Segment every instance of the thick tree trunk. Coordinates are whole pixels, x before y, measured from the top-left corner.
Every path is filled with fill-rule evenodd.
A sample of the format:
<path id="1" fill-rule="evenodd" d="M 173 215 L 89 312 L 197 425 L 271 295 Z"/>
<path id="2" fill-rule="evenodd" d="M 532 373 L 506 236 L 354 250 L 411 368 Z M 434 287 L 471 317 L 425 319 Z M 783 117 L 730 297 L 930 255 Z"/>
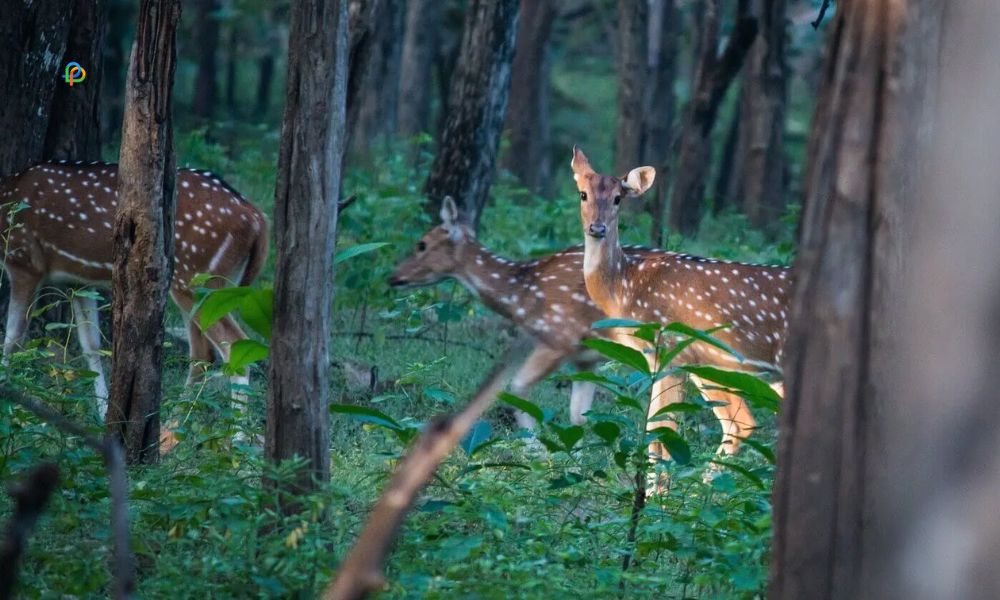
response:
<path id="1" fill-rule="evenodd" d="M 45 158 L 92 161 L 101 159 L 101 119 L 99 98 L 102 85 L 102 68 L 97 68 L 101 63 L 105 35 L 106 13 L 104 0 L 74 0 L 72 26 L 65 54 L 84 65 L 94 65 L 94 69 L 88 69 L 85 83 L 73 86 L 57 85 L 55 93 L 43 153 Z"/>
<path id="2" fill-rule="evenodd" d="M 694 85 L 691 97 L 687 104 L 677 152 L 675 176 L 670 205 L 670 225 L 674 230 L 687 235 L 694 234 L 700 221 L 707 175 L 711 156 L 711 134 L 714 127 L 719 107 L 733 79 L 738 72 L 756 35 L 757 23 L 748 13 L 747 0 L 740 1 L 735 25 L 721 57 L 717 52 L 719 37 L 721 0 L 707 0 L 704 5 L 702 28 L 697 45 L 702 51 L 697 60 Z"/>
<path id="3" fill-rule="evenodd" d="M 401 57 L 397 131 L 401 136 L 410 137 L 422 132 L 431 132 L 430 114 L 432 91 L 432 69 L 438 42 L 439 30 L 442 24 L 442 12 L 444 3 L 440 0 L 408 0 L 404 37 Z"/>
<path id="4" fill-rule="evenodd" d="M 739 128 L 734 166 L 739 167 L 733 173 L 728 192 L 730 198 L 741 203 L 744 212 L 754 227 L 773 230 L 785 208 L 785 179 L 784 135 L 787 93 L 786 34 L 786 0 L 756 0 L 756 13 L 759 17 L 761 31 L 751 51 L 745 67 L 742 86 Z"/>
<path id="5" fill-rule="evenodd" d="M 468 6 L 459 57 L 452 80 L 446 120 L 439 148 L 424 188 L 425 193 L 431 201 L 428 208 L 436 215 L 444 197 L 450 195 L 459 203 L 462 219 L 473 227 L 477 227 L 481 212 L 488 199 L 510 87 L 511 65 L 515 44 L 518 0 L 471 0 Z"/>
<path id="6" fill-rule="evenodd" d="M 774 542 L 770 598 L 887 598 L 871 589 L 885 574 L 870 570 L 884 551 L 871 544 L 882 537 L 884 520 L 894 512 L 872 512 L 870 495 L 881 486 L 886 434 L 894 430 L 909 449 L 928 441 L 910 436 L 883 407 L 898 392 L 891 387 L 894 358 L 901 349 L 892 336 L 902 330 L 897 321 L 903 259 L 902 244 L 908 237 L 907 216 L 911 199 L 917 196 L 922 159 L 919 149 L 927 146 L 928 105 L 933 98 L 942 6 L 938 0 L 844 0 L 839 2 L 829 41 L 829 59 L 810 139 L 800 248 L 784 364 L 786 399 L 782 415 L 774 499 Z M 897 409 L 902 413 L 920 412 L 920 406 L 907 400 Z M 887 597 L 912 597 L 894 591 Z M 906 464 L 916 458 L 907 450 Z"/>
<path id="7" fill-rule="evenodd" d="M 198 63 L 194 89 L 194 96 L 192 106 L 194 114 L 205 119 L 211 119 L 215 116 L 218 94 L 218 86 L 217 82 L 218 66 L 217 54 L 220 35 L 220 23 L 216 14 L 220 8 L 220 0 L 197 0 L 195 42 L 198 51 Z"/>
<path id="8" fill-rule="evenodd" d="M 106 420 L 108 431 L 122 440 L 128 463 L 149 463 L 158 460 L 159 416 L 161 389 L 164 312 L 172 274 L 174 232 L 174 188 L 176 171 L 172 146 L 171 100 L 175 66 L 175 36 L 180 14 L 179 0 L 143 0 L 140 5 L 136 37 L 130 57 L 118 175 L 119 204 L 115 216 L 113 247 L 113 343 L 110 399 Z"/>
<path id="9" fill-rule="evenodd" d="M 649 95 L 646 88 L 649 84 L 648 59 L 648 33 L 649 9 L 647 0 L 619 0 L 616 68 L 618 85 L 615 148 L 615 173 L 621 176 L 642 163 L 645 144 L 645 126 Z M 636 202 L 628 205 L 641 206 Z"/>
<path id="10" fill-rule="evenodd" d="M 0 129 L 5 137 L 0 147 L 0 176 L 6 176 L 20 171 L 38 161 L 43 153 L 54 93 L 57 85 L 66 85 L 58 76 L 62 74 L 63 60 L 70 33 L 74 0 L 5 0 L 3 4 L 4 17 L 0 19 L 0 80 L 4 91 L 0 108 Z M 99 69 L 95 65 L 83 65 L 89 76 Z"/>
<path id="11" fill-rule="evenodd" d="M 505 130 L 509 132 L 510 147 L 503 159 L 503 166 L 517 176 L 525 187 L 537 194 L 544 188 L 551 171 L 549 156 L 549 120 L 548 109 L 550 60 L 548 54 L 548 44 L 557 9 L 553 0 L 521 0 L 517 40 L 513 63 L 509 106 L 506 118 Z"/>
<path id="12" fill-rule="evenodd" d="M 647 83 L 646 89 L 649 96 L 645 124 L 645 146 L 641 162 L 660 167 L 649 209 L 652 218 L 650 240 L 655 247 L 664 247 L 664 225 L 666 202 L 670 187 L 670 152 L 673 145 L 676 102 L 674 87 L 678 72 L 678 57 L 680 52 L 681 16 L 674 0 L 654 0 L 650 3 L 649 34 L 649 65 L 653 80 Z"/>
<path id="13" fill-rule="evenodd" d="M 333 263 L 344 140 L 348 70 L 348 21 L 347 0 L 302 0 L 292 6 L 288 58 L 288 79 L 275 198 L 275 224 L 277 252 L 265 446 L 266 458 L 274 464 L 297 456 L 308 460 L 308 466 L 285 486 L 289 501 L 282 500 L 282 511 L 296 512 L 295 494 L 316 488 L 329 480 L 329 337 L 333 291 Z"/>
<path id="14" fill-rule="evenodd" d="M 352 152 L 366 153 L 374 142 L 384 141 L 395 132 L 403 32 L 405 12 L 405 0 L 380 0 L 381 16 L 373 26 L 369 36 L 371 46 L 369 52 L 365 53 L 366 65 L 358 65 L 362 77 L 355 97 L 350 100 L 349 120 L 351 148 Z"/>

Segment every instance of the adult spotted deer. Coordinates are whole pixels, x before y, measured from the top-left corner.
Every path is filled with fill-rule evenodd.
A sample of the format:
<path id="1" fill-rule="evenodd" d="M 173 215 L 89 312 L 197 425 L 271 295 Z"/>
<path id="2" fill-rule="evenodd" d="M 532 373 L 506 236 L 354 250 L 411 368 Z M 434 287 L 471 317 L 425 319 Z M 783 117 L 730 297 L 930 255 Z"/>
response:
<path id="1" fill-rule="evenodd" d="M 534 339 L 535 344 L 530 355 L 512 381 L 512 392 L 521 395 L 565 361 L 569 361 L 583 369 L 592 368 L 601 358 L 581 345 L 582 339 L 602 333 L 591 329 L 593 323 L 605 317 L 588 297 L 580 274 L 583 264 L 583 248 L 576 247 L 528 261 L 512 261 L 496 256 L 478 242 L 473 231 L 459 222 L 457 209 L 453 199 L 446 197 L 441 208 L 442 224 L 432 229 L 418 241 L 412 255 L 399 264 L 390 279 L 390 284 L 397 287 L 433 284 L 447 278 L 456 279 L 493 311 L 514 323 Z M 571 421 L 579 425 L 592 404 L 595 388 L 591 382 L 574 382 L 571 397 Z M 528 415 L 517 412 L 519 426 L 529 428 L 533 423 Z M 627 247 L 624 252 L 640 255 L 647 250 Z"/>
<path id="2" fill-rule="evenodd" d="M 656 173 L 652 167 L 638 167 L 621 178 L 596 173 L 583 153 L 575 147 L 571 164 L 579 194 L 580 210 L 585 242 L 583 271 L 586 288 L 591 299 L 610 317 L 662 323 L 679 321 L 701 329 L 729 326 L 713 335 L 745 357 L 742 361 L 713 347 L 699 343 L 691 345 L 679 358 L 683 361 L 744 370 L 765 370 L 780 374 L 779 367 L 787 323 L 786 318 L 787 297 L 790 286 L 790 270 L 784 267 L 755 265 L 717 260 L 664 251 L 649 252 L 638 257 L 625 252 L 619 242 L 618 220 L 621 203 L 637 197 L 651 187 Z M 722 426 L 723 438 L 718 454 L 737 453 L 741 441 L 755 428 L 755 420 L 741 397 L 715 388 L 703 381 L 693 378 L 703 395 L 716 404 L 713 409 Z M 656 370 L 656 354 L 648 351 L 647 344 L 623 329 L 613 334 L 618 342 L 645 352 L 652 368 Z M 665 390 L 676 383 L 667 378 L 655 384 L 651 413 L 675 398 Z M 667 457 L 661 445 L 653 450 Z"/>
<path id="3" fill-rule="evenodd" d="M 3 353 L 6 357 L 21 340 L 27 328 L 31 302 L 40 286 L 46 282 L 84 286 L 109 287 L 112 274 L 112 237 L 117 198 L 117 165 L 102 163 L 41 163 L 0 182 L 0 233 L 3 245 L 3 264 L 11 283 Z M 191 317 L 195 299 L 191 286 L 192 277 L 201 273 L 217 276 L 208 286 L 229 282 L 245 286 L 257 277 L 267 257 L 268 229 L 263 214 L 220 178 L 207 171 L 181 169 L 176 178 L 175 260 L 170 294 L 185 316 L 192 362 L 188 382 L 202 374 L 205 364 L 213 361 L 212 347 L 227 361 L 231 344 L 246 337 L 232 317 L 224 318 L 204 332 Z M 101 415 L 106 411 L 107 387 L 99 353 L 101 339 L 95 299 L 74 295 L 72 305 L 79 343 L 91 370 L 98 373 L 95 384 Z M 233 380 L 246 385 L 246 372 Z"/>

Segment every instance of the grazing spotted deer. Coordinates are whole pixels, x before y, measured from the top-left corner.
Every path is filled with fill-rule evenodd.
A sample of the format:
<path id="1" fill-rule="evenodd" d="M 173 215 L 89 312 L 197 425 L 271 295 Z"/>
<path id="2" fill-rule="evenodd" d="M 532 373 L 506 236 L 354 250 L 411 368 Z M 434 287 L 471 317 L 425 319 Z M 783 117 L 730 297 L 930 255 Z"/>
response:
<path id="1" fill-rule="evenodd" d="M 459 222 L 457 209 L 453 199 L 446 197 L 441 208 L 442 224 L 432 229 L 419 240 L 412 255 L 397 266 L 389 282 L 395 287 L 431 285 L 447 278 L 456 279 L 493 311 L 516 324 L 536 341 L 532 352 L 512 382 L 512 392 L 521 395 L 567 360 L 584 369 L 590 369 L 601 360 L 596 354 L 581 346 L 582 339 L 602 332 L 590 329 L 593 323 L 605 317 L 587 296 L 580 273 L 583 262 L 583 248 L 576 247 L 528 261 L 512 261 L 496 256 L 478 242 L 472 230 Z M 574 382 L 571 397 L 571 422 L 580 425 L 591 406 L 595 389 L 591 382 Z M 518 410 L 517 420 L 520 427 L 531 428 L 532 419 Z M 641 255 L 646 249 L 626 248 L 627 253 Z"/>
<path id="2" fill-rule="evenodd" d="M 656 171 L 651 167 L 638 167 L 621 178 L 596 173 L 581 150 L 575 148 L 571 164 L 579 194 L 581 217 L 584 234 L 584 280 L 589 296 L 609 317 L 664 323 L 679 321 L 701 329 L 730 325 L 714 335 L 746 358 L 742 361 L 713 347 L 700 343 L 691 345 L 680 357 L 682 361 L 746 370 L 766 370 L 778 374 L 786 328 L 787 297 L 790 286 L 790 270 L 784 267 L 755 265 L 716 260 L 663 251 L 650 252 L 638 257 L 625 252 L 619 242 L 618 218 L 621 202 L 639 196 L 652 185 Z M 713 409 L 722 426 L 723 438 L 718 454 L 735 454 L 742 439 L 750 435 L 756 423 L 742 398 L 715 388 L 703 381 L 692 378 L 704 396 L 717 404 Z M 673 382 L 664 379 L 655 386 L 651 413 L 659 410 L 671 397 L 660 393 Z M 612 334 L 618 342 L 643 351 L 648 350 L 645 343 L 622 329 Z M 656 368 L 656 353 L 646 352 L 651 368 Z M 669 456 L 660 445 L 653 450 L 663 456 Z"/>
<path id="3" fill-rule="evenodd" d="M 117 198 L 117 164 L 68 162 L 39 164 L 0 182 L 0 233 L 3 245 L 3 267 L 10 278 L 11 286 L 3 353 L 5 358 L 21 340 L 27 328 L 32 300 L 43 282 L 108 288 L 112 274 L 112 237 Z M 257 277 L 268 255 L 268 228 L 263 214 L 232 188 L 211 172 L 181 169 L 176 178 L 175 260 L 170 294 L 186 318 L 191 360 L 189 382 L 202 374 L 205 364 L 213 361 L 212 347 L 227 361 L 231 344 L 246 337 L 231 316 L 223 319 L 203 332 L 190 314 L 196 300 L 190 285 L 194 275 L 204 273 L 219 277 L 207 285 L 248 284 Z M 101 340 L 95 299 L 74 295 L 72 305 L 79 343 L 91 370 L 97 373 L 95 391 L 102 416 L 106 410 L 107 387 L 99 353 Z M 245 385 L 248 380 L 246 372 L 233 381 Z"/>

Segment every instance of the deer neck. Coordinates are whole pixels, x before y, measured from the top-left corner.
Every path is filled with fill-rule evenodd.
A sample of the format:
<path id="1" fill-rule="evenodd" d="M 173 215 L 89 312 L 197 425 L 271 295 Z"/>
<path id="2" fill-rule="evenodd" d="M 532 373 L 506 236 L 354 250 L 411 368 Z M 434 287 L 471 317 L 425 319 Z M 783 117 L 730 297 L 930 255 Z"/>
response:
<path id="1" fill-rule="evenodd" d="M 605 237 L 601 239 L 585 236 L 584 255 L 584 279 L 588 293 L 592 301 L 607 315 L 613 317 L 619 317 L 619 302 L 623 276 L 627 267 L 627 259 L 618 239 L 617 227 L 611 227 Z"/>
<path id="2" fill-rule="evenodd" d="M 518 280 L 520 263 L 503 258 L 494 254 L 477 242 L 470 244 L 463 254 L 460 269 L 454 273 L 454 277 L 468 290 L 482 301 L 488 308 L 508 318 L 513 317 L 512 304 L 504 301 L 511 284 Z"/>

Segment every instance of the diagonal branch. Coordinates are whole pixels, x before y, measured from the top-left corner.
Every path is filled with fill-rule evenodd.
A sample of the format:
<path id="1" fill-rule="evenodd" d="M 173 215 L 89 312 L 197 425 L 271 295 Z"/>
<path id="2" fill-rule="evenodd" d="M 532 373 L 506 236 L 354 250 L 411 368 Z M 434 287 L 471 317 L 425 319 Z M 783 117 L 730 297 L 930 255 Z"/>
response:
<path id="1" fill-rule="evenodd" d="M 527 347 L 523 343 L 514 346 L 498 364 L 480 387 L 474 397 L 460 413 L 435 418 L 398 465 L 390 481 L 373 508 L 365 526 L 348 555 L 342 563 L 335 579 L 324 592 L 324 600 L 352 600 L 364 597 L 384 585 L 383 567 L 390 548 L 405 517 L 417 495 L 434 474 L 440 464 L 493 402 L 502 388 L 506 376 L 523 362 L 512 358 L 527 355 Z"/>

